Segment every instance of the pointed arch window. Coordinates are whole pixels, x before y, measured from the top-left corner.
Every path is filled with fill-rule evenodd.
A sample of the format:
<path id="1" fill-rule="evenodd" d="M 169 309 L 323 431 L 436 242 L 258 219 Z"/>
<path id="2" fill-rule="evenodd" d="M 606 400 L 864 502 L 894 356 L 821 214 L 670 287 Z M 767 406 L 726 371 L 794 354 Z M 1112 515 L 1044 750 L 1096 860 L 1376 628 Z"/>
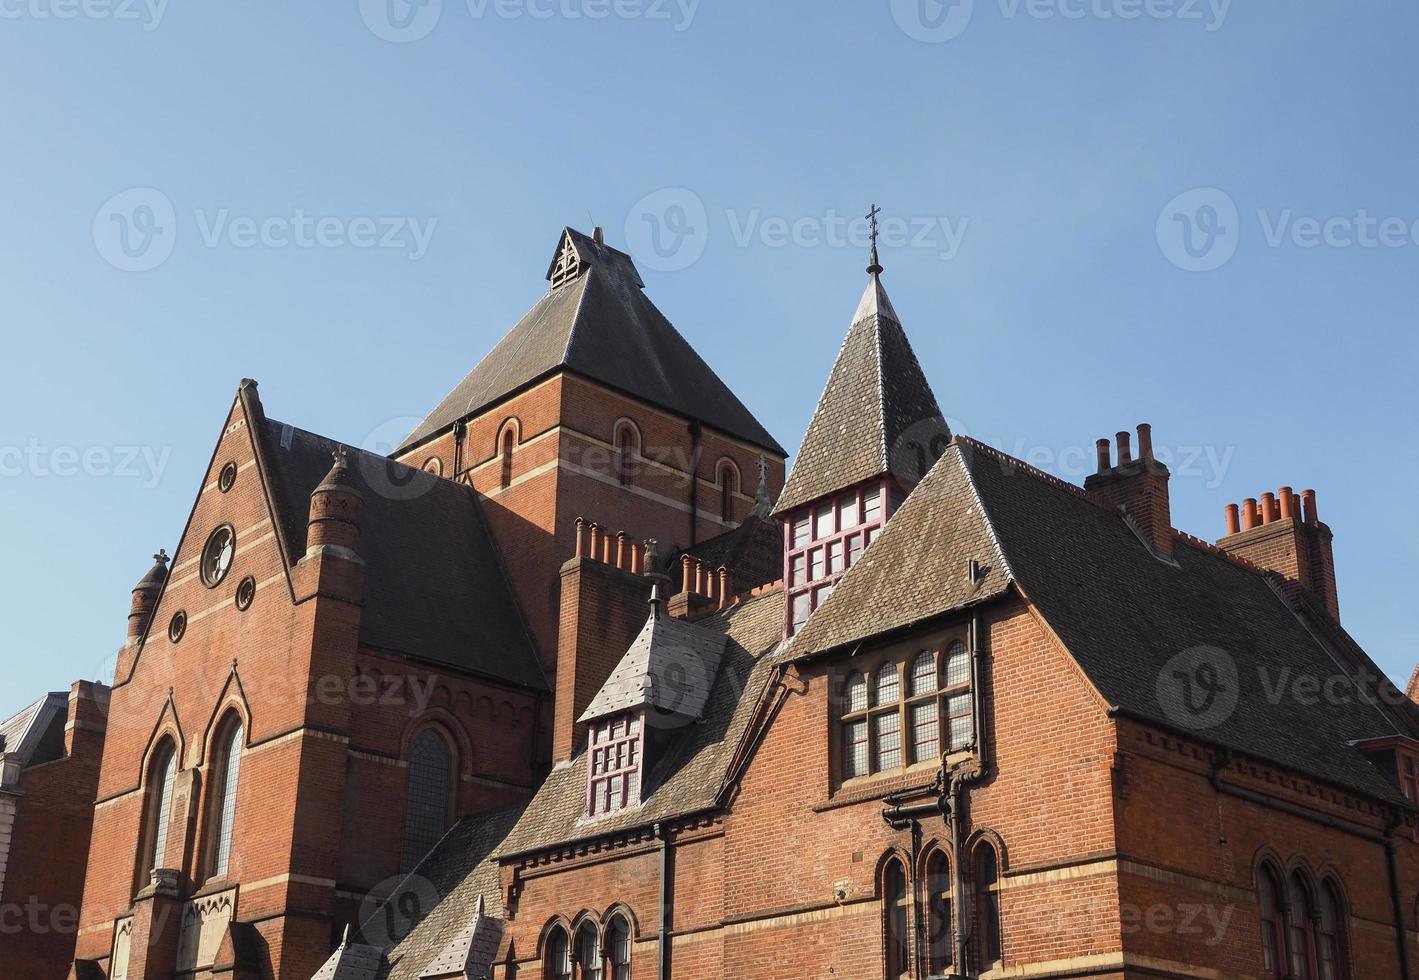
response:
<path id="1" fill-rule="evenodd" d="M 566 928 L 556 924 L 548 934 L 545 944 L 543 957 L 544 969 L 544 980 L 573 980 L 573 969 L 570 944 Z"/>
<path id="2" fill-rule="evenodd" d="M 595 925 L 587 921 L 577 930 L 576 950 L 577 980 L 602 980 L 602 963 L 600 941 Z"/>
<path id="3" fill-rule="evenodd" d="M 1348 980 L 1350 975 L 1345 939 L 1343 904 L 1338 890 L 1333 881 L 1326 881 L 1319 892 L 1319 913 L 1317 921 L 1317 942 L 1320 980 Z"/>
<path id="4" fill-rule="evenodd" d="M 999 894 L 999 873 L 998 856 L 993 846 L 989 842 L 983 841 L 976 845 L 974 856 L 974 898 L 975 902 L 977 966 L 983 970 L 991 969 L 1002 960 L 1001 928 L 1001 912 Z"/>
<path id="5" fill-rule="evenodd" d="M 516 441 L 516 434 L 513 426 L 509 425 L 505 429 L 501 438 L 500 486 L 504 489 L 508 488 L 511 484 L 513 476 L 513 458 Z"/>
<path id="6" fill-rule="evenodd" d="M 1269 865 L 1263 865 L 1258 876 L 1258 893 L 1263 957 L 1266 975 L 1273 977 L 1284 977 L 1286 972 L 1286 961 L 1284 953 L 1284 922 L 1281 907 L 1282 890 L 1279 879 Z"/>
<path id="7" fill-rule="evenodd" d="M 883 945 L 887 980 L 905 980 L 910 974 L 908 928 L 907 876 L 903 862 L 894 858 L 887 863 L 883 874 L 882 889 L 884 934 Z"/>
<path id="8" fill-rule="evenodd" d="M 176 749 L 171 741 L 166 741 L 157 752 L 151 765 L 149 780 L 149 823 L 151 834 L 145 858 L 145 872 L 150 873 L 156 869 L 165 867 L 164 862 L 169 830 L 177 767 Z"/>
<path id="9" fill-rule="evenodd" d="M 638 451 L 637 429 L 628 421 L 623 421 L 616 427 L 616 466 L 618 482 L 624 487 L 631 484 L 635 470 L 635 462 Z"/>
<path id="10" fill-rule="evenodd" d="M 411 746 L 408 768 L 408 785 L 401 869 L 405 872 L 411 871 L 442 837 L 447 828 L 454 768 L 452 752 L 446 739 L 433 728 L 424 728 L 415 738 Z"/>
<path id="11" fill-rule="evenodd" d="M 943 976 L 950 973 L 953 959 L 952 884 L 948 859 L 944 853 L 935 850 L 928 859 L 926 866 L 927 926 L 926 936 L 928 973 L 933 976 Z"/>
<path id="12" fill-rule="evenodd" d="M 241 758 L 245 736 L 243 722 L 238 718 L 232 718 L 222 730 L 217 752 L 213 758 L 213 792 L 210 806 L 212 843 L 210 866 L 212 877 L 223 878 L 228 874 L 235 818 Z"/>
<path id="13" fill-rule="evenodd" d="M 1309 884 L 1299 870 L 1289 875 L 1287 887 L 1286 929 L 1290 967 L 1290 975 L 1298 980 L 1316 980 L 1315 931 L 1315 918 L 1317 914 Z"/>
<path id="14" fill-rule="evenodd" d="M 631 962 L 631 935 L 629 923 L 624 916 L 617 914 L 611 920 L 607 928 L 606 938 L 607 956 L 611 972 L 609 980 L 630 980 L 631 976 L 630 966 Z"/>

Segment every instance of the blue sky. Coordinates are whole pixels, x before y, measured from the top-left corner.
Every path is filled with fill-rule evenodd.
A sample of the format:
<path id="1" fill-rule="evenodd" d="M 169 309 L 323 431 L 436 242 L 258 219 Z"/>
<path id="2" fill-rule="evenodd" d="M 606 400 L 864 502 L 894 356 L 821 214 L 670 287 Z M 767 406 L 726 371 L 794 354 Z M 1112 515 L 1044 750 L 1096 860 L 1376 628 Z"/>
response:
<path id="1" fill-rule="evenodd" d="M 786 446 L 796 446 L 864 284 L 860 228 L 842 223 L 878 201 L 894 237 L 883 250 L 885 280 L 944 409 L 960 429 L 1079 481 L 1094 438 L 1148 420 L 1174 458 L 1174 523 L 1209 539 L 1221 535 L 1223 505 L 1279 486 L 1314 487 L 1334 532 L 1345 624 L 1401 683 L 1417 659 L 1408 596 L 1416 554 L 1414 418 L 1419 247 L 1414 45 L 1419 8 L 1404 2 L 1225 3 L 1221 0 L 864 0 L 858 3 L 635 0 L 361 0 L 316 4 L 5 0 L 0 3 L 0 79 L 5 91 L 0 190 L 0 318 L 7 368 L 0 392 L 0 613 L 7 623 L 0 713 L 103 669 L 122 640 L 130 590 L 159 546 L 173 549 L 239 378 L 257 377 L 270 415 L 356 444 L 395 436 L 430 409 L 536 299 L 561 226 L 605 225 L 609 241 L 636 252 L 652 297 Z"/>

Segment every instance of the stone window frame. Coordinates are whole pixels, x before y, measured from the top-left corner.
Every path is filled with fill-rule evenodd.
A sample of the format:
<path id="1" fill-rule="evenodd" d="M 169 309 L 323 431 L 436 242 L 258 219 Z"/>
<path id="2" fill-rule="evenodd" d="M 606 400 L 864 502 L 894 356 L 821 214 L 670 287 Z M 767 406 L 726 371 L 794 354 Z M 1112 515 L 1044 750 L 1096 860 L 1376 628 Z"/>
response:
<path id="1" fill-rule="evenodd" d="M 869 654 L 857 656 L 834 672 L 833 683 L 835 770 L 838 787 L 855 785 L 873 779 L 902 774 L 917 768 L 939 767 L 944 759 L 973 752 L 977 740 L 971 685 L 971 655 L 964 627 L 911 642 L 898 643 Z M 935 753 L 918 756 L 932 743 L 925 739 L 918 741 L 913 709 L 935 703 Z M 880 728 L 878 719 L 895 715 L 898 764 L 890 767 L 882 765 L 883 743 L 891 733 L 889 723 Z M 919 689 L 914 686 L 914 667 L 924 655 L 932 658 L 934 689 Z M 888 666 L 897 670 L 896 697 L 887 703 L 879 700 L 879 676 Z M 866 741 L 866 771 L 858 772 L 852 764 L 852 748 Z M 969 722 L 965 738 L 958 741 L 952 732 L 952 721 L 962 718 Z M 964 661 L 965 679 L 952 681 L 951 665 Z M 865 683 L 865 703 L 856 698 L 853 690 L 855 678 Z M 953 708 L 964 705 L 964 713 L 953 713 Z"/>
<path id="2" fill-rule="evenodd" d="M 171 820 L 177 777 L 181 770 L 180 760 L 181 748 L 178 739 L 170 731 L 163 731 L 155 741 L 144 768 L 144 791 L 140 840 L 135 890 L 140 890 L 148 884 L 153 871 L 166 867 L 163 863 L 171 832 Z"/>

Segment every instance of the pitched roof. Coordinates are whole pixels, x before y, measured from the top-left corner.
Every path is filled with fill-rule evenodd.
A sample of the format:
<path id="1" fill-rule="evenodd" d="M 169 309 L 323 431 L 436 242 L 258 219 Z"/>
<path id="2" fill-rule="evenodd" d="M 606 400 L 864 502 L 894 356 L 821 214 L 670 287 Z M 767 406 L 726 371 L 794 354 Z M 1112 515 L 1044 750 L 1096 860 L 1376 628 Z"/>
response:
<path id="1" fill-rule="evenodd" d="M 19 754 L 22 766 L 36 765 L 62 757 L 64 753 L 64 728 L 67 715 L 68 695 L 64 692 L 50 692 L 10 717 L 0 722 L 0 743 L 5 754 Z"/>
<path id="2" fill-rule="evenodd" d="M 939 407 L 877 273 L 873 272 L 795 459 L 793 468 L 774 511 L 778 514 L 890 471 L 908 486 L 915 484 L 924 474 L 950 434 Z"/>
<path id="3" fill-rule="evenodd" d="M 572 371 L 783 456 L 785 451 L 643 293 L 643 283 L 630 256 L 573 230 L 564 229 L 558 254 L 570 244 L 579 260 L 580 275 L 549 290 L 519 322 L 406 439 L 401 452 L 560 368 Z"/>
<path id="4" fill-rule="evenodd" d="M 360 931 L 359 940 L 385 948 L 384 962 L 378 975 L 381 980 L 418 980 L 434 959 L 442 955 L 469 927 L 482 899 L 486 915 L 496 918 L 505 917 L 497 862 L 490 857 L 525 809 L 521 805 L 461 819 L 366 921 Z M 389 922 L 397 924 L 394 936 L 389 934 Z M 411 922 L 408 909 L 416 910 Z"/>
<path id="5" fill-rule="evenodd" d="M 718 672 L 727 639 L 723 632 L 668 615 L 658 600 L 644 626 L 578 721 L 585 722 L 643 706 L 687 720 L 697 720 L 701 717 Z"/>
<path id="6" fill-rule="evenodd" d="M 546 690 L 546 678 L 475 495 L 470 488 L 373 454 L 349 450 L 349 475 L 364 501 L 359 553 L 365 561 L 365 604 L 361 621 L 360 643 L 529 688 Z M 305 554 L 310 493 L 330 472 L 334 441 L 279 422 L 267 421 L 261 447 L 290 565 Z"/>
<path id="7" fill-rule="evenodd" d="M 783 592 L 775 588 L 696 622 L 700 626 L 725 633 L 728 639 L 722 663 L 701 720 L 672 730 L 659 762 L 655 763 L 644 781 L 645 798 L 643 804 L 590 820 L 586 818 L 587 752 L 554 768 L 497 854 L 504 858 L 553 846 L 638 828 L 659 821 L 708 810 L 718 805 L 730 767 L 776 664 L 782 628 Z"/>
<path id="8" fill-rule="evenodd" d="M 725 567 L 731 572 L 734 592 L 744 592 L 779 580 L 783 574 L 783 528 L 780 521 L 751 515 L 739 526 L 670 556 L 667 566 L 674 578 L 680 567 L 680 554 L 690 554 L 712 572 Z"/>
<path id="9" fill-rule="evenodd" d="M 1314 704 L 1302 698 L 1268 696 L 1268 689 L 1290 677 L 1330 678 L 1348 670 L 1268 577 L 1209 548 L 1179 537 L 1172 565 L 1155 558 L 1119 512 L 1103 507 L 1083 491 L 972 441 L 958 438 L 797 636 L 786 656 L 815 655 L 1003 594 L 1013 583 L 1047 622 L 1107 703 L 1129 715 L 1177 730 L 1180 710 L 1163 681 L 1181 656 L 1208 647 L 1219 663 L 1236 665 L 1238 708 L 1194 731 L 1197 737 L 1385 800 L 1398 801 L 1397 791 L 1350 742 L 1405 731 L 1403 719 L 1387 708 L 1364 703 Z M 982 562 L 985 576 L 977 589 L 967 586 L 964 563 L 972 557 Z"/>

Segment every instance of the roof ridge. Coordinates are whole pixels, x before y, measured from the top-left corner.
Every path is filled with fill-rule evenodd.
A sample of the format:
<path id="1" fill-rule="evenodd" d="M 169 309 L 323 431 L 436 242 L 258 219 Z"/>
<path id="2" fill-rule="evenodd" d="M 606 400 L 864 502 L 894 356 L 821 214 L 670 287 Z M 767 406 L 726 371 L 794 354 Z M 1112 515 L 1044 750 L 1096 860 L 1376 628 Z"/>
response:
<path id="1" fill-rule="evenodd" d="M 1072 494 L 1093 504 L 1111 513 L 1117 513 L 1117 509 L 1100 495 L 1040 469 L 997 448 L 965 435 L 953 435 L 952 444 L 959 443 L 983 452 L 987 455 L 1022 471 L 1056 488 Z"/>

